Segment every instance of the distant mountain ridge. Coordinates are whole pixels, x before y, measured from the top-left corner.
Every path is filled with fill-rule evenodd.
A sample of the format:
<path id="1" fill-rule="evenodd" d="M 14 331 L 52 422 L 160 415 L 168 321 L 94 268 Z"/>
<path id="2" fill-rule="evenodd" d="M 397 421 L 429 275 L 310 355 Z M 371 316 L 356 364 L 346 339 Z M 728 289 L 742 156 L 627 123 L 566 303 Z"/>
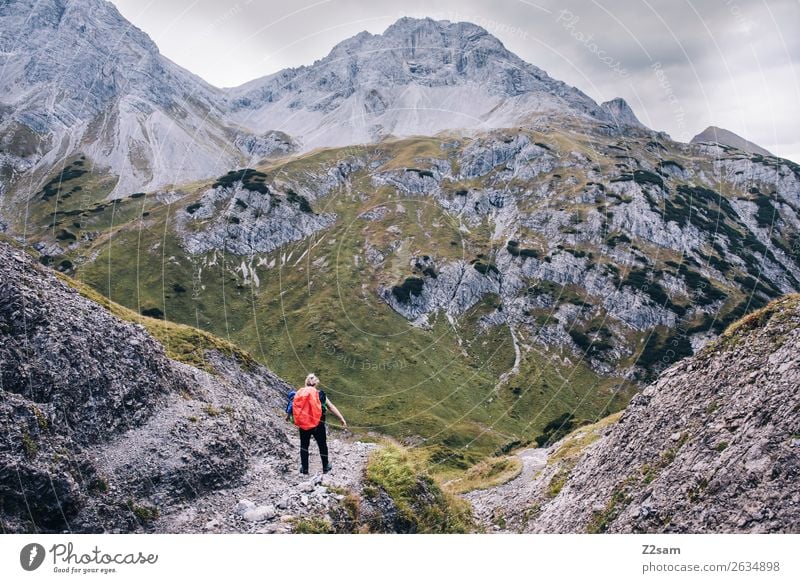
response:
<path id="1" fill-rule="evenodd" d="M 369 143 L 391 136 L 430 135 L 445 130 L 482 130 L 513 126 L 551 115 L 607 124 L 610 133 L 630 124 L 641 127 L 625 103 L 623 115 L 599 105 L 582 92 L 559 81 L 508 51 L 499 40 L 475 24 L 402 18 L 379 36 L 364 32 L 338 43 L 328 56 L 309 66 L 284 70 L 232 89 L 217 89 L 164 57 L 146 34 L 124 19 L 112 4 L 103 0 L 22 0 L 0 6 L 0 44 L 0 131 L 4 136 L 0 168 L 6 192 L 14 190 L 27 197 L 35 193 L 54 167 L 64 167 L 84 155 L 94 170 L 115 179 L 106 192 L 112 197 L 218 175 L 228 168 L 251 164 L 270 156 L 319 147 Z"/>
<path id="2" fill-rule="evenodd" d="M 710 126 L 691 139 L 690 143 L 696 144 L 701 143 L 716 143 L 736 148 L 749 153 L 758 154 L 765 156 L 775 156 L 771 152 L 756 144 L 743 138 L 731 131 L 714 126 Z"/>
<path id="3" fill-rule="evenodd" d="M 538 116 L 557 115 L 600 122 L 623 127 L 630 125 L 644 128 L 621 97 L 614 101 L 618 109 L 600 106 L 581 91 L 549 76 L 539 68 L 527 63 L 506 49 L 498 39 L 479 26 L 470 23 L 401 18 L 379 36 L 363 32 L 336 45 L 329 55 L 310 66 L 285 70 L 227 91 L 235 120 L 258 130 L 279 129 L 302 140 L 305 148 L 369 142 L 388 136 L 432 135 L 444 130 L 461 129 L 487 130 L 529 123 Z"/>

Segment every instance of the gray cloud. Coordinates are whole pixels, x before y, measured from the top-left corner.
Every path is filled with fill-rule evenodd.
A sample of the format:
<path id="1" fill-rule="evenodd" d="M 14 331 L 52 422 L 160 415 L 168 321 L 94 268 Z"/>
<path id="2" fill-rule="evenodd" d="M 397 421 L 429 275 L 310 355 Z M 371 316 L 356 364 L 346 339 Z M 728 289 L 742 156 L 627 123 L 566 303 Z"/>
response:
<path id="1" fill-rule="evenodd" d="M 783 156 L 800 161 L 800 35 L 795 34 L 800 18 L 800 3 L 796 0 L 499 0 L 407 0 L 400 5 L 390 0 L 307 0 L 291 3 L 256 0 L 236 0 L 224 4 L 214 0 L 163 0 L 146 4 L 136 0 L 113 0 L 125 16 L 153 37 L 165 55 L 215 85 L 230 87 L 287 67 L 309 64 L 327 53 L 334 44 L 363 30 L 378 34 L 402 15 L 473 21 L 499 37 L 510 50 L 565 82 L 575 85 L 598 101 L 623 96 L 645 123 L 685 141 L 708 125 L 723 126 Z"/>

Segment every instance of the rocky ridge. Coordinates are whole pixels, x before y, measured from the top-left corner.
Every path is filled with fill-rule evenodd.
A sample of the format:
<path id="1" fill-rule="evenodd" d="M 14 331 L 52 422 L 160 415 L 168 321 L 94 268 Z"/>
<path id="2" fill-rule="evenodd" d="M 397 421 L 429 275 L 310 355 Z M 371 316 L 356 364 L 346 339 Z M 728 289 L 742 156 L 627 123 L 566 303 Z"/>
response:
<path id="1" fill-rule="evenodd" d="M 555 79 L 508 51 L 498 39 L 479 26 L 467 23 L 403 17 L 378 36 L 363 32 L 336 45 L 327 56 L 311 65 L 285 70 L 228 90 L 227 97 L 234 119 L 257 130 L 278 129 L 298 138 L 306 149 L 368 143 L 390 136 L 433 135 L 446 130 L 482 130 L 512 126 L 553 115 L 606 124 L 607 132 L 616 133 L 630 126 L 645 129 L 621 98 L 599 105 L 579 90 Z"/>
<path id="2" fill-rule="evenodd" d="M 457 319 L 488 296 L 499 296 L 504 310 L 485 319 L 486 326 L 506 325 L 546 344 L 573 344 L 602 371 L 610 361 L 624 361 L 634 351 L 624 338 L 628 333 L 682 327 L 688 330 L 685 354 L 697 349 L 739 316 L 784 293 L 798 290 L 800 275 L 795 247 L 800 231 L 800 175 L 793 164 L 773 158 L 749 157 L 734 149 L 709 152 L 709 146 L 688 147 L 641 138 L 619 147 L 614 141 L 588 141 L 593 151 L 555 148 L 525 132 L 506 132 L 448 144 L 440 156 L 414 160 L 418 166 L 384 170 L 389 161 L 380 148 L 348 150 L 335 163 L 273 179 L 268 171 L 229 186 L 220 179 L 190 207 L 191 215 L 178 213 L 177 228 L 191 254 L 222 250 L 249 258 L 336 228 L 337 214 L 313 210 L 333 206 L 329 198 L 344 191 L 365 201 L 375 199 L 355 185 L 367 178 L 372 190 L 394 192 L 402 199 L 429 199 L 452 221 L 458 223 L 463 246 L 470 247 L 472 237 L 489 223 L 494 244 L 491 255 L 453 257 L 440 251 L 411 257 L 405 281 L 394 281 L 375 290 L 390 307 L 423 328 L 439 312 Z M 366 242 L 363 261 L 378 273 L 392 263 L 403 243 L 403 205 L 374 204 L 360 218 L 397 230 L 390 245 Z M 660 149 L 635 158 L 615 151 L 641 151 L 648 143 Z M 726 176 L 724 183 L 712 190 L 710 173 Z M 568 290 L 578 289 L 580 300 L 568 301 Z M 746 295 L 736 305 L 729 300 L 740 291 Z M 597 164 L 615 165 L 611 176 Z M 590 328 L 595 320 L 603 319 L 602 330 Z M 541 316 L 546 310 L 551 316 L 543 325 Z"/>
<path id="3" fill-rule="evenodd" d="M 664 372 L 659 379 L 634 398 L 621 416 L 578 431 L 543 451 L 547 460 L 535 476 L 523 476 L 499 488 L 470 494 L 478 515 L 491 528 L 521 532 L 674 532 L 691 533 L 718 532 L 735 533 L 797 532 L 800 527 L 800 498 L 794 486 L 800 471 L 800 392 L 800 361 L 800 297 L 793 295 L 776 301 L 734 325 L 717 342 Z"/>

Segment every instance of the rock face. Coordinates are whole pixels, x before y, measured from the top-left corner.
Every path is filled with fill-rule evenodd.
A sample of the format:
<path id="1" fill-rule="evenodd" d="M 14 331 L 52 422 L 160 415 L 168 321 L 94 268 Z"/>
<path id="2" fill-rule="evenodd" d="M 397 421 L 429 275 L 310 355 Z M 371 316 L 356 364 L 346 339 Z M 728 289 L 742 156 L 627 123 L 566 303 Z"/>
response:
<path id="1" fill-rule="evenodd" d="M 609 113 L 617 124 L 623 127 L 625 126 L 645 128 L 644 124 L 641 123 L 633 111 L 625 100 L 621 98 L 616 98 L 609 101 L 602 103 L 601 107 Z"/>
<path id="2" fill-rule="evenodd" d="M 728 130 L 714 126 L 710 126 L 691 139 L 691 143 L 714 143 L 739 149 L 744 152 L 766 156 L 774 156 L 771 152 L 755 144 Z"/>
<path id="3" fill-rule="evenodd" d="M 446 260 L 437 254 L 413 257 L 408 279 L 377 290 L 392 308 L 416 324 L 424 326 L 437 311 L 458 317 L 491 293 L 502 297 L 502 313 L 486 321 L 521 329 L 547 343 L 567 341 L 569 335 L 578 347 L 594 342 L 606 348 L 590 348 L 585 355 L 593 360 L 616 360 L 630 355 L 637 347 L 616 341 L 625 334 L 660 328 L 685 330 L 681 352 L 687 355 L 748 310 L 765 305 L 767 300 L 798 289 L 799 270 L 791 243 L 800 225 L 794 210 L 800 202 L 800 171 L 790 162 L 722 151 L 713 162 L 684 148 L 675 148 L 681 162 L 670 159 L 671 142 L 636 140 L 603 146 L 592 142 L 594 162 L 580 152 L 553 148 L 522 133 L 476 138 L 462 148 L 451 145 L 447 157 L 419 161 L 422 167 L 373 172 L 370 178 L 374 188 L 389 187 L 405 198 L 431 198 L 451 217 L 461 223 L 461 243 L 469 247 L 474 229 L 489 221 L 497 247 L 493 255 L 466 260 Z M 774 282 L 764 298 L 750 294 L 736 310 L 713 281 L 736 287 L 758 280 Z M 729 200 L 702 184 L 717 169 L 732 177 L 731 186 L 742 193 Z M 402 240 L 399 236 L 391 247 L 368 246 L 365 261 L 379 269 L 389 264 Z M 605 340 L 580 324 L 607 313 Z M 569 303 L 568 286 L 575 286 L 587 296 L 582 309 L 558 304 Z M 617 161 L 610 180 L 598 163 Z M 661 257 L 675 252 L 683 264 L 668 259 L 658 268 Z M 543 309 L 555 315 L 542 326 Z M 719 257 L 707 255 L 708 247 L 717 250 Z M 699 317 L 705 324 L 686 324 Z M 381 217 L 391 216 L 384 205 Z M 637 152 L 635 157 L 615 152 Z M 642 253 L 640 243 L 651 250 Z"/>
<path id="4" fill-rule="evenodd" d="M 86 445 L 106 440 L 149 418 L 155 407 L 170 397 L 188 389 L 187 378 L 172 367 L 161 346 L 141 326 L 120 322 L 99 306 L 86 300 L 52 276 L 43 277 L 30 258 L 3 245 L 0 263 L 0 316 L 2 323 L 3 343 L 0 349 L 0 385 L 7 395 L 13 394 L 34 404 L 46 424 L 69 429 L 71 438 Z"/>
<path id="5" fill-rule="evenodd" d="M 795 485 L 800 474 L 800 350 L 800 296 L 794 295 L 776 301 L 734 325 L 713 346 L 671 368 L 633 400 L 617 422 L 600 429 L 583 430 L 550 447 L 548 465 L 526 489 L 527 499 L 507 505 L 488 492 L 476 493 L 476 500 L 493 509 L 495 521 L 501 516 L 517 530 L 529 532 L 627 532 L 736 533 L 798 532 L 800 528 L 800 496 Z"/>
<path id="6" fill-rule="evenodd" d="M 285 70 L 227 91 L 234 118 L 257 129 L 278 129 L 298 138 L 305 149 L 371 142 L 386 136 L 432 135 L 444 130 L 509 127 L 546 115 L 573 116 L 607 123 L 619 129 L 630 126 L 644 129 L 621 98 L 610 102 L 614 107 L 600 106 L 582 92 L 550 77 L 542 70 L 523 61 L 505 48 L 501 42 L 482 28 L 471 23 L 402 18 L 378 36 L 364 32 L 340 43 L 324 58 L 310 66 Z"/>

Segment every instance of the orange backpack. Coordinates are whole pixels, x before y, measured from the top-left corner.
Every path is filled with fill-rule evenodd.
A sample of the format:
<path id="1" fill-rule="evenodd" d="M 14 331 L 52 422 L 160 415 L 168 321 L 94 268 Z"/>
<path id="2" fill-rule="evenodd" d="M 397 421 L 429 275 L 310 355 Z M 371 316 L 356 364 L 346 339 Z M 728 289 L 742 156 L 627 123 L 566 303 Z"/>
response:
<path id="1" fill-rule="evenodd" d="M 306 430 L 312 429 L 320 423 L 322 416 L 322 406 L 317 389 L 313 387 L 304 387 L 297 390 L 293 400 L 292 411 L 294 422 L 299 428 Z"/>

